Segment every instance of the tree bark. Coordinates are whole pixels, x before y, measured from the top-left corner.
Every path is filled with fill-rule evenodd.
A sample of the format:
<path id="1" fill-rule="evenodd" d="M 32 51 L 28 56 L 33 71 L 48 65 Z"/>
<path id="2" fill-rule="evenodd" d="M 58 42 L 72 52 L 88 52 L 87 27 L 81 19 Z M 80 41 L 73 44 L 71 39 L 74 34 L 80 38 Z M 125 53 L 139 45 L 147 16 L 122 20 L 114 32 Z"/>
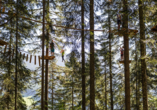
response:
<path id="1" fill-rule="evenodd" d="M 107 86 L 106 88 L 107 84 L 107 82 L 106 78 L 107 80 L 106 69 L 106 62 L 105 63 L 105 110 L 107 110 Z M 105 60 L 106 60 L 106 56 L 105 55 Z"/>
<path id="2" fill-rule="evenodd" d="M 1 10 L 1 0 L 0 1 L 0 12 Z M 0 16 L 1 18 L 1 13 Z"/>
<path id="3" fill-rule="evenodd" d="M 73 74 L 72 77 L 72 110 L 74 110 L 73 105 Z"/>
<path id="4" fill-rule="evenodd" d="M 53 92 L 54 94 L 53 87 L 53 72 L 52 75 L 52 89 L 51 87 L 52 93 L 52 97 L 51 95 L 52 99 L 52 109 L 53 110 L 54 107 L 53 106 L 54 105 L 53 102 Z"/>
<path id="5" fill-rule="evenodd" d="M 141 51 L 140 54 L 141 52 L 141 57 L 145 56 L 146 54 L 146 47 L 145 43 L 142 42 L 142 40 L 145 40 L 145 31 L 144 33 L 145 29 L 144 22 L 143 5 L 143 1 L 142 0 L 138 0 L 139 10 L 139 15 L 140 29 L 140 47 Z M 141 59 L 141 67 L 142 81 L 142 87 L 143 101 L 143 110 L 148 110 L 148 104 L 147 99 L 148 101 L 147 96 L 147 81 L 146 68 L 146 64 L 145 59 Z"/>
<path id="6" fill-rule="evenodd" d="M 42 35 L 43 33 L 42 40 L 42 77 L 41 90 L 41 109 L 44 110 L 44 47 L 45 35 L 45 31 L 44 33 L 45 29 L 45 22 L 44 24 L 45 20 L 45 0 L 43 0 L 43 22 Z"/>
<path id="7" fill-rule="evenodd" d="M 86 106 L 85 95 L 85 57 L 84 44 L 84 29 L 83 31 L 84 27 L 84 0 L 82 0 L 82 4 L 81 9 L 82 13 L 81 17 L 82 29 L 81 33 L 82 39 L 82 110 L 86 110 L 86 109 L 85 106 L 86 108 L 85 104 Z"/>
<path id="8" fill-rule="evenodd" d="M 90 31 L 90 110 L 95 110 L 95 83 L 94 85 L 95 81 L 95 77 L 94 70 L 95 72 L 94 65 L 94 31 Z M 90 30 L 94 30 L 94 0 L 90 0 Z"/>
<path id="9" fill-rule="evenodd" d="M 124 28 L 125 29 L 124 36 L 124 64 L 125 78 L 125 110 L 130 110 L 130 78 L 129 63 L 129 45 L 128 30 L 128 11 L 127 13 L 128 9 L 128 2 L 127 0 L 123 0 L 123 11 L 125 11 L 123 18 Z"/>
<path id="10" fill-rule="evenodd" d="M 45 73 L 45 110 L 48 110 L 48 64 L 49 60 L 47 58 L 46 60 L 46 65 L 45 70 L 46 68 Z M 48 52 L 49 53 L 48 51 L 50 49 L 48 48 L 49 46 L 49 25 L 47 26 L 47 30 L 46 43 L 46 56 L 49 56 Z M 47 12 L 47 18 L 46 19 L 48 23 L 49 21 L 49 0 L 47 2 L 47 10 L 48 14 Z"/>
<path id="11" fill-rule="evenodd" d="M 48 59 L 46 59 L 46 66 L 45 70 L 46 68 L 45 73 L 45 110 L 48 110 Z M 48 46 L 46 49 L 46 56 L 48 56 Z"/>
<path id="12" fill-rule="evenodd" d="M 109 2 L 108 4 L 108 16 L 109 30 L 109 64 L 110 68 L 109 66 L 110 70 L 110 93 L 111 99 L 110 97 L 111 103 L 111 110 L 113 110 L 113 97 L 112 84 L 112 66 L 111 53 L 111 32 L 110 34 L 111 26 L 110 18 L 110 14 L 109 11 L 110 13 L 109 8 Z"/>
<path id="13" fill-rule="evenodd" d="M 140 80 L 138 76 L 139 76 L 138 69 L 139 68 L 136 68 L 136 109 L 139 110 L 139 89 L 140 81 L 138 80 Z M 136 54 L 135 58 L 136 62 L 136 67 L 140 67 L 139 66 L 138 63 L 137 50 L 137 41 L 135 37 L 135 42 L 136 48 L 135 46 L 136 50 Z"/>
<path id="14" fill-rule="evenodd" d="M 18 67 L 18 60 L 17 62 L 18 58 L 18 2 L 19 4 L 18 0 L 16 2 L 16 14 L 17 12 L 16 17 L 16 58 L 15 71 L 15 110 L 17 110 L 17 81 Z"/>

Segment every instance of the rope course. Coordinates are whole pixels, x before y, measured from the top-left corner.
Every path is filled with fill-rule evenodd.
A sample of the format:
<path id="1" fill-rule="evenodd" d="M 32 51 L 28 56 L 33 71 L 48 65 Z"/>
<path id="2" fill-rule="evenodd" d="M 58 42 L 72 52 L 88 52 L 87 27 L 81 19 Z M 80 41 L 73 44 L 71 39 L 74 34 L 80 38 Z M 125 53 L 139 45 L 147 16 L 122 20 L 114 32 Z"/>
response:
<path id="1" fill-rule="evenodd" d="M 36 66 L 37 56 L 36 58 L 37 55 L 32 55 L 28 54 L 28 51 L 27 53 L 26 51 L 27 55 L 24 53 L 21 52 L 21 51 L 17 53 L 21 54 L 20 55 L 20 59 L 21 57 L 24 61 L 24 58 L 27 62 L 29 59 L 29 63 L 31 63 L 32 59 L 33 56 L 34 58 L 34 63 Z M 13 59 L 14 54 L 14 50 L 13 48 L 11 53 L 10 51 L 6 52 L 7 46 L 8 45 L 5 45 L 4 50 L 5 51 L 0 53 L 2 54 L 6 54 L 7 52 L 9 56 L 10 53 Z M 56 57 L 54 56 L 44 56 L 45 61 L 46 59 L 51 60 L 52 60 Z M 42 58 L 42 57 L 38 55 L 38 60 L 39 65 L 40 67 L 40 61 Z M 25 55 L 26 55 L 26 56 L 25 57 Z M 31 57 L 28 57 L 29 56 Z"/>
<path id="2" fill-rule="evenodd" d="M 53 25 L 51 23 L 43 23 L 45 24 L 51 25 L 52 26 L 59 27 L 67 29 L 70 29 L 84 31 L 99 31 L 97 32 L 106 31 L 104 30 L 96 30 L 82 29 L 72 28 L 63 26 Z M 42 23 L 44 22 L 39 21 L 29 18 L 23 16 L 19 16 L 24 19 L 25 19 L 36 22 L 41 23 Z M 0 13 L 3 14 L 8 14 L 9 16 L 9 12 L 7 13 Z M 17 13 L 13 13 L 13 16 L 17 15 L 15 14 Z"/>
<path id="3" fill-rule="evenodd" d="M 120 30 L 112 30 L 108 32 L 114 33 L 114 35 L 116 35 L 123 36 L 123 35 L 125 31 L 125 29 L 123 28 Z M 128 34 L 131 35 L 129 34 L 136 35 L 138 31 L 139 30 L 129 29 L 128 29 Z"/>

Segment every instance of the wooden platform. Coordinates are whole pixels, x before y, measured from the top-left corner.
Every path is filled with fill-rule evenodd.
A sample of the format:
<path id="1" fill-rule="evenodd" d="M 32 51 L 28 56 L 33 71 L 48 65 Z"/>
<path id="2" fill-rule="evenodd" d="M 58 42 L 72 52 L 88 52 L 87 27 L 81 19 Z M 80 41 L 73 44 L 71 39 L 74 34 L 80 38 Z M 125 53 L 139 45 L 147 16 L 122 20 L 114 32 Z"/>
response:
<path id="1" fill-rule="evenodd" d="M 156 32 L 157 32 L 157 25 L 153 27 L 152 26 L 151 31 Z"/>
<path id="2" fill-rule="evenodd" d="M 55 57 L 56 56 L 44 56 L 44 59 L 53 60 Z M 42 57 L 39 58 L 42 59 Z"/>
<path id="3" fill-rule="evenodd" d="M 125 31 L 125 28 L 120 29 L 122 30 L 116 30 L 118 29 L 110 31 L 112 33 L 114 33 L 114 35 L 124 36 L 123 35 Z M 136 35 L 138 31 L 139 30 L 129 29 L 128 34 L 131 35 Z"/>
<path id="4" fill-rule="evenodd" d="M 120 61 L 118 62 L 124 64 L 124 61 Z M 131 63 L 131 60 L 129 60 L 129 63 Z"/>
<path id="5" fill-rule="evenodd" d="M 0 39 L 0 46 L 3 46 L 8 44 L 8 43 Z"/>

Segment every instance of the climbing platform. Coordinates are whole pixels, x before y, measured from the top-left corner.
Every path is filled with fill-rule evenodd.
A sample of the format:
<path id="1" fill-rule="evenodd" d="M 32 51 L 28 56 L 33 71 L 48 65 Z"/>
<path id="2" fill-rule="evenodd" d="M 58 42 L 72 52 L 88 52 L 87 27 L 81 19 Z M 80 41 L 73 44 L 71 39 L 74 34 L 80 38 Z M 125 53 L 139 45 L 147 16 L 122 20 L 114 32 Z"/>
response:
<path id="1" fill-rule="evenodd" d="M 114 35 L 124 36 L 123 35 L 125 31 L 125 28 L 120 29 L 122 30 L 118 30 L 116 29 L 109 32 L 114 33 Z M 131 29 L 127 29 L 129 30 L 128 33 L 130 35 L 136 35 L 138 31 L 138 30 Z"/>
<path id="2" fill-rule="evenodd" d="M 56 56 L 44 56 L 44 59 L 53 60 L 55 57 Z M 42 57 L 39 58 L 42 59 Z"/>
<path id="3" fill-rule="evenodd" d="M 8 44 L 8 43 L 0 39 L 0 46 L 3 46 Z"/>
<path id="4" fill-rule="evenodd" d="M 124 64 L 124 61 L 119 61 L 119 63 Z M 129 60 L 129 63 L 131 63 L 131 60 Z"/>
<path id="5" fill-rule="evenodd" d="M 156 32 L 157 32 L 157 25 L 153 27 L 152 26 L 151 31 Z"/>

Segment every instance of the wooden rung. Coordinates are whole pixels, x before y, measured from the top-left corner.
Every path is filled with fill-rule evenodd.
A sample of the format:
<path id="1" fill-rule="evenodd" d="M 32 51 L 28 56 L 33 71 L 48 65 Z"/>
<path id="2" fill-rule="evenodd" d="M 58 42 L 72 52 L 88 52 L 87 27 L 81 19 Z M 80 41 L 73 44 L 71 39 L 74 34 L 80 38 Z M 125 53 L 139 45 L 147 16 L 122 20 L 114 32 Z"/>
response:
<path id="1" fill-rule="evenodd" d="M 34 57 L 35 61 L 34 62 L 36 66 L 36 54 Z"/>
<path id="2" fill-rule="evenodd" d="M 112 30 L 108 31 L 115 34 L 114 35 L 124 36 L 123 35 L 123 34 L 125 30 L 123 27 L 121 30 Z M 129 29 L 128 30 L 128 34 L 131 35 L 129 34 L 135 35 L 136 35 L 136 34 L 138 31 L 139 30 Z"/>
<path id="3" fill-rule="evenodd" d="M 39 64 L 40 67 L 40 56 L 38 56 Z"/>
<path id="4" fill-rule="evenodd" d="M 23 61 L 25 57 L 25 52 L 23 55 Z"/>
<path id="5" fill-rule="evenodd" d="M 56 56 L 44 56 L 44 59 L 53 60 L 55 57 Z M 42 58 L 43 57 L 39 58 L 42 59 Z"/>
<path id="6" fill-rule="evenodd" d="M 31 64 L 32 55 L 30 55 L 30 62 Z"/>
<path id="7" fill-rule="evenodd" d="M 26 60 L 27 62 L 28 60 L 28 55 L 27 53 Z"/>
<path id="8" fill-rule="evenodd" d="M 118 62 L 124 64 L 124 61 L 120 61 Z M 131 60 L 129 60 L 129 63 L 131 63 Z"/>

